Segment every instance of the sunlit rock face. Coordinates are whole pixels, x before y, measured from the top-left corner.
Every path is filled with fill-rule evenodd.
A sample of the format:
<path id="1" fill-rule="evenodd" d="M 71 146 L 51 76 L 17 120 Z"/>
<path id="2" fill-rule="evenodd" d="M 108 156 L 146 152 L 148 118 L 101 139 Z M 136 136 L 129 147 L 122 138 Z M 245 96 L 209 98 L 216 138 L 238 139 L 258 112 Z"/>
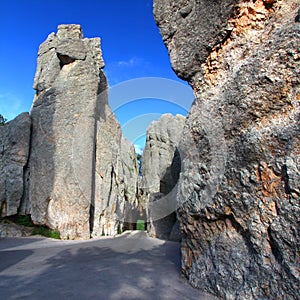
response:
<path id="1" fill-rule="evenodd" d="M 146 144 L 143 155 L 142 172 L 143 172 L 142 185 L 143 194 L 148 212 L 148 217 L 149 221 L 148 230 L 150 236 L 165 239 L 174 239 L 174 236 L 178 236 L 179 232 L 176 214 L 176 203 L 174 193 L 176 194 L 177 184 L 181 167 L 181 161 L 180 154 L 178 150 L 178 146 L 186 118 L 181 115 L 174 116 L 170 114 L 165 114 L 157 121 L 152 122 L 147 129 L 146 140 Z M 171 201 L 167 205 L 167 211 L 163 207 L 163 202 Z M 174 205 L 174 209 L 172 209 L 172 202 Z"/>
<path id="2" fill-rule="evenodd" d="M 34 83 L 36 94 L 31 111 L 32 123 L 31 153 L 29 164 L 30 169 L 29 192 L 29 201 L 31 205 L 31 217 L 36 224 L 44 224 L 52 228 L 57 228 L 63 238 L 88 238 L 104 234 L 115 234 L 118 227 L 122 227 L 122 219 L 125 201 L 135 202 L 131 189 L 131 183 L 121 179 L 125 167 L 124 160 L 128 164 L 128 168 L 133 170 L 130 174 L 137 177 L 138 172 L 133 148 L 122 146 L 126 144 L 122 135 L 120 127 L 109 107 L 107 101 L 107 81 L 103 71 L 104 66 L 99 38 L 88 39 L 84 38 L 80 25 L 59 25 L 57 33 L 50 34 L 45 42 L 39 48 L 37 67 Z M 123 155 L 123 149 L 127 153 Z M 130 196 L 126 197 L 129 192 Z"/>
<path id="3" fill-rule="evenodd" d="M 299 70 L 300 52 L 298 1 L 224 1 L 206 1 L 202 0 L 188 1 L 154 0 L 154 14 L 162 36 L 169 51 L 173 68 L 180 77 L 188 81 L 194 90 L 196 100 L 190 111 L 179 148 L 182 157 L 182 168 L 177 195 L 178 215 L 183 236 L 182 245 L 182 270 L 192 285 L 226 299 L 297 299 L 299 288 L 299 250 L 300 143 Z"/>

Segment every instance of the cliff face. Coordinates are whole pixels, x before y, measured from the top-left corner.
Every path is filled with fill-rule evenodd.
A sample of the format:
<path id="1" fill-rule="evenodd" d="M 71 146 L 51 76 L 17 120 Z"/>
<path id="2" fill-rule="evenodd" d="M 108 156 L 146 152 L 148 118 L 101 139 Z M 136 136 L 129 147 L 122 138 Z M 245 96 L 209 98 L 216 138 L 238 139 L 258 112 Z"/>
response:
<path id="1" fill-rule="evenodd" d="M 143 155 L 142 172 L 143 172 L 142 185 L 145 202 L 148 207 L 148 217 L 149 221 L 148 230 L 150 236 L 159 238 L 168 239 L 176 222 L 176 202 L 174 202 L 174 210 L 167 211 L 162 215 L 163 208 L 156 203 L 162 203 L 162 199 L 176 200 L 172 196 L 176 191 L 176 187 L 181 169 L 181 165 L 180 154 L 178 150 L 178 146 L 182 133 L 186 118 L 180 115 L 173 116 L 170 114 L 165 114 L 157 121 L 151 123 L 147 130 L 146 137 L 146 143 Z M 156 210 L 159 210 L 159 216 L 156 215 Z"/>
<path id="2" fill-rule="evenodd" d="M 93 214 L 94 222 L 92 234 L 93 237 L 98 237 L 102 235 L 114 235 L 123 230 L 126 223 L 135 222 L 137 221 L 130 218 L 139 207 L 137 199 L 138 185 L 138 168 L 134 146 L 126 140 L 122 134 L 121 128 L 119 124 L 107 103 L 100 106 L 100 117 L 97 122 L 97 140 L 96 163 L 96 177 L 95 185 L 96 189 L 94 210 Z"/>
<path id="3" fill-rule="evenodd" d="M 180 152 L 182 156 L 182 171 L 179 182 L 178 201 L 178 216 L 183 233 L 182 250 L 182 264 L 183 272 L 193 286 L 228 299 L 255 299 L 259 298 L 278 299 L 298 299 L 299 279 L 299 229 L 300 167 L 299 163 L 300 151 L 299 63 L 300 57 L 298 1 L 205 1 L 201 0 L 187 1 L 157 0 L 154 5 L 154 13 L 163 38 L 168 48 L 174 69 L 180 77 L 188 80 L 194 89 L 196 100 L 189 114 L 180 145 Z"/>
<path id="4" fill-rule="evenodd" d="M 107 83 L 103 70 L 104 64 L 100 47 L 100 38 L 84 39 L 80 25 L 59 25 L 57 34 L 51 33 L 39 49 L 38 64 L 34 84 L 36 94 L 31 111 L 32 123 L 31 153 L 29 163 L 30 170 L 29 191 L 29 201 L 31 205 L 31 217 L 36 224 L 45 224 L 52 228 L 57 228 L 63 238 L 87 238 L 104 234 L 114 234 L 122 223 L 114 216 L 117 210 L 122 217 L 123 212 L 122 207 L 125 201 L 133 202 L 132 197 L 126 198 L 128 187 L 126 182 L 119 184 L 122 179 L 119 174 L 125 174 L 124 168 L 128 167 L 133 170 L 131 175 L 137 177 L 136 163 L 132 148 L 130 154 L 123 154 L 124 139 L 117 121 L 107 104 Z M 130 155 L 134 158 L 130 161 L 125 155 Z M 128 165 L 124 166 L 124 160 Z"/>
<path id="5" fill-rule="evenodd" d="M 32 123 L 32 132 L 31 153 L 29 162 L 30 166 L 30 192 L 29 197 L 31 205 L 31 217 L 36 224 L 45 224 L 50 227 L 59 229 L 62 237 L 71 239 L 77 237 L 88 238 L 90 234 L 90 209 L 93 190 L 93 168 L 95 124 L 97 101 L 100 83 L 100 74 L 104 65 L 101 61 L 99 65 L 95 64 L 94 57 L 100 55 L 99 40 L 84 40 L 80 26 L 63 26 L 58 27 L 58 33 L 49 35 L 47 39 L 39 48 L 37 69 L 34 81 L 34 86 L 36 94 L 31 111 Z M 80 185 L 85 177 L 85 186 Z M 98 49 L 94 46 L 98 43 Z"/>
<path id="6" fill-rule="evenodd" d="M 165 114 L 157 121 L 152 122 L 147 129 L 146 138 L 146 143 L 143 155 L 143 179 L 142 184 L 144 188 L 144 192 L 147 194 L 160 192 L 164 194 L 168 194 L 176 184 L 180 170 L 180 166 L 175 166 L 176 162 L 176 152 L 182 133 L 183 128 L 186 118 L 180 115 L 174 116 L 170 114 Z M 174 167 L 172 170 L 172 161 Z"/>
<path id="7" fill-rule="evenodd" d="M 223 42 L 227 37 L 230 30 L 227 20 L 234 14 L 235 6 L 240 0 L 234 0 L 224 1 L 220 0 L 216 1 L 204 0 L 184 0 L 174 1 L 170 0 L 158 1 L 154 1 L 154 15 L 160 30 L 163 39 L 168 49 L 172 67 L 179 77 L 190 82 L 193 81 L 193 76 L 197 77 L 196 82 L 201 76 L 202 70 L 201 66 L 209 55 L 214 47 L 218 44 Z"/>
<path id="8" fill-rule="evenodd" d="M 0 211 L 1 217 L 11 216 L 16 214 L 19 212 L 22 202 L 22 198 L 24 190 L 24 169 L 28 159 L 29 152 L 31 125 L 30 117 L 28 113 L 23 113 L 10 122 L 0 127 L 0 168 L 1 172 L 0 179 Z"/>

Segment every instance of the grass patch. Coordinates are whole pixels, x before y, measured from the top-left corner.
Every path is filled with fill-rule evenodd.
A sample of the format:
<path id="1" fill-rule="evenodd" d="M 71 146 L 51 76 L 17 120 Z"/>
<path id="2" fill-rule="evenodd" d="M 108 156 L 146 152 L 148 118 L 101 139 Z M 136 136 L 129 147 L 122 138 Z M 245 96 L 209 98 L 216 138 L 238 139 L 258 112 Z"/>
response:
<path id="1" fill-rule="evenodd" d="M 60 239 L 60 234 L 58 230 L 53 230 L 45 226 L 35 226 L 32 231 L 32 235 L 39 235 L 50 238 L 56 239 Z"/>
<path id="2" fill-rule="evenodd" d="M 31 219 L 30 215 L 16 215 L 12 216 L 1 218 L 1 223 L 8 224 L 15 224 L 24 226 L 29 227 L 34 227 L 34 225 Z"/>

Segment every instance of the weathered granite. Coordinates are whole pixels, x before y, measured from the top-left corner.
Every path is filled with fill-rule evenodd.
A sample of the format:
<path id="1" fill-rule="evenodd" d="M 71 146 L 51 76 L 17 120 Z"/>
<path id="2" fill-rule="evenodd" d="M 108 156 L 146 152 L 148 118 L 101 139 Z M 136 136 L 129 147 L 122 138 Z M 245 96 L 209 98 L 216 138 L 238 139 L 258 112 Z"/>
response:
<path id="1" fill-rule="evenodd" d="M 29 154 L 31 126 L 31 120 L 28 113 L 24 113 L 4 125 L 0 125 L 0 167 L 1 171 L 0 182 L 0 211 L 1 217 L 4 217 L 14 215 L 18 213 L 24 190 L 24 167 L 26 166 Z"/>
<path id="2" fill-rule="evenodd" d="M 230 29 L 228 25 L 227 20 L 234 14 L 235 6 L 240 0 L 215 1 L 205 0 L 166 0 L 160 1 L 158 0 L 154 2 L 154 16 L 163 39 L 168 49 L 172 67 L 179 77 L 189 81 L 197 74 L 201 71 L 201 65 L 205 62 L 206 58 L 210 53 L 213 47 L 217 44 L 222 42 L 227 36 Z"/>
<path id="3" fill-rule="evenodd" d="M 174 116 L 170 114 L 165 114 L 157 121 L 153 121 L 147 129 L 146 138 L 146 143 L 143 155 L 142 171 L 143 173 L 143 188 L 145 193 L 153 193 L 160 192 L 164 194 L 168 194 L 176 184 L 180 170 L 180 160 L 177 148 L 185 122 L 186 118 L 181 115 Z"/>
<path id="4" fill-rule="evenodd" d="M 122 134 L 120 126 L 108 105 L 107 98 L 107 81 L 103 71 L 104 64 L 100 47 L 100 38 L 84 39 L 80 25 L 59 25 L 57 34 L 51 33 L 39 49 L 38 64 L 33 87 L 37 90 L 31 112 L 33 126 L 28 177 L 29 181 L 29 201 L 31 209 L 31 216 L 34 223 L 41 224 L 58 229 L 63 239 L 88 238 L 103 235 L 113 235 L 123 228 L 127 204 L 133 207 L 137 207 L 136 196 L 138 171 L 133 146 L 126 141 Z"/>
<path id="5" fill-rule="evenodd" d="M 299 105 L 300 95 L 299 83 L 300 39 L 297 18 L 299 2 L 294 0 L 280 1 L 188 1 L 156 0 L 154 6 L 155 16 L 170 54 L 173 67 L 179 76 L 189 81 L 194 89 L 196 100 L 190 112 L 179 149 L 182 159 L 182 169 L 178 190 L 178 216 L 183 233 L 182 250 L 182 270 L 192 285 L 226 299 L 298 299 L 300 286 L 299 261 L 299 215 L 300 209 L 299 205 L 300 109 Z M 179 14 L 189 4 L 192 8 L 189 13 Z M 209 46 L 205 52 L 201 46 L 202 41 Z M 222 35 L 225 27 L 227 32 L 223 39 L 215 38 Z M 215 4 L 220 8 L 214 12 L 212 8 Z M 223 6 L 229 13 L 223 14 Z M 233 3 L 238 4 L 233 10 Z"/>
<path id="6" fill-rule="evenodd" d="M 30 166 L 30 182 L 29 197 L 31 204 L 31 216 L 34 223 L 47 225 L 51 228 L 57 228 L 60 232 L 62 238 L 90 238 L 90 208 L 93 195 L 93 160 L 95 153 L 95 130 L 96 108 L 100 82 L 100 74 L 103 66 L 95 65 L 94 58 L 100 51 L 100 40 L 98 39 L 98 49 L 90 47 L 87 39 L 82 39 L 81 29 L 79 25 L 59 26 L 58 33 L 49 35 L 46 41 L 40 46 L 34 86 L 36 94 L 31 111 L 33 125 L 31 145 Z M 80 185 L 84 179 L 84 186 Z"/>
<path id="7" fill-rule="evenodd" d="M 0 238 L 4 238 L 11 237 L 9 238 L 16 237 L 27 237 L 31 235 L 32 233 L 32 229 L 21 225 L 12 224 L 8 224 L 0 223 Z"/>
<path id="8" fill-rule="evenodd" d="M 96 165 L 96 190 L 93 217 L 93 224 L 92 237 L 98 237 L 104 235 L 115 235 L 124 230 L 124 223 L 137 223 L 131 217 L 138 208 L 137 194 L 138 188 L 138 166 L 133 145 L 125 139 L 122 133 L 121 127 L 106 101 L 101 103 L 100 108 L 100 117 L 97 122 Z"/>
<path id="9" fill-rule="evenodd" d="M 157 121 L 152 122 L 147 129 L 146 138 L 146 143 L 143 155 L 142 172 L 143 172 L 142 183 L 143 194 L 148 212 L 148 232 L 150 236 L 164 239 L 168 239 L 176 220 L 176 202 L 173 210 L 172 207 L 171 203 L 167 203 L 168 209 L 164 210 L 161 205 L 165 202 L 176 200 L 172 196 L 178 180 L 181 167 L 181 161 L 180 154 L 177 148 L 185 122 L 186 118 L 181 115 L 174 116 L 170 114 L 165 114 Z"/>

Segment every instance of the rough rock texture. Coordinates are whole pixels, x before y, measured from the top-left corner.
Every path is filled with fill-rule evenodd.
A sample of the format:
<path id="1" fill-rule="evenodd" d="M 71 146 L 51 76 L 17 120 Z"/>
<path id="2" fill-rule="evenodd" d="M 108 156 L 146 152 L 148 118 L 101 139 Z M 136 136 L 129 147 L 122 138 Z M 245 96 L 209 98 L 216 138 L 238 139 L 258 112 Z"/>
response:
<path id="1" fill-rule="evenodd" d="M 154 15 L 160 30 L 163 39 L 168 49 L 173 69 L 179 77 L 185 80 L 191 81 L 193 77 L 201 72 L 201 66 L 205 61 L 208 56 L 215 45 L 222 42 L 227 36 L 230 29 L 228 25 L 227 21 L 234 13 L 235 4 L 240 0 L 217 1 L 205 0 L 166 0 L 160 1 L 158 0 L 154 2 Z"/>
<path id="2" fill-rule="evenodd" d="M 32 231 L 32 229 L 21 225 L 11 224 L 1 224 L 0 222 L 0 238 L 15 237 L 26 237 L 31 235 Z"/>
<path id="3" fill-rule="evenodd" d="M 298 15 L 299 1 L 280 1 L 188 1 L 156 0 L 154 6 L 155 16 L 170 54 L 173 67 L 179 76 L 189 81 L 195 92 L 196 100 L 190 112 L 180 146 L 182 158 L 182 169 L 178 191 L 178 216 L 183 233 L 182 250 L 182 270 L 192 285 L 226 299 L 299 299 L 299 257 L 300 249 L 299 245 L 300 151 L 300 110 L 299 103 L 300 97 L 299 80 L 300 43 Z M 188 6 L 189 13 L 184 12 Z"/>
<path id="4" fill-rule="evenodd" d="M 169 196 L 174 194 L 174 189 L 178 180 L 181 167 L 180 156 L 177 148 L 185 122 L 186 118 L 180 115 L 173 116 L 170 114 L 165 114 L 157 121 L 151 123 L 147 130 L 146 139 L 146 144 L 143 156 L 143 166 L 142 170 L 143 174 L 142 184 L 143 192 L 146 202 L 150 204 L 148 208 L 149 222 L 148 231 L 151 236 L 166 239 L 168 239 L 176 220 L 175 205 L 174 209 L 162 214 L 162 210 L 159 203 L 162 203 L 161 199 L 164 198 L 166 201 L 175 199 Z M 157 209 L 161 215 L 157 216 L 156 211 Z"/>
<path id="5" fill-rule="evenodd" d="M 125 144 L 118 124 L 107 105 L 107 83 L 103 70 L 104 64 L 100 47 L 100 38 L 84 39 L 80 25 L 59 25 L 57 34 L 51 33 L 39 49 L 38 64 L 34 84 L 36 94 L 31 112 L 33 126 L 31 146 L 29 199 L 31 204 L 31 215 L 34 222 L 58 229 L 62 238 L 89 238 L 91 234 L 96 237 L 99 233 L 111 234 L 116 232 L 116 218 L 112 216 L 119 209 L 116 198 L 113 194 L 118 193 L 125 198 L 131 191 L 126 193 L 122 190 L 125 184 L 116 184 L 113 179 L 115 173 L 126 172 L 119 166 L 129 159 L 122 156 L 120 147 Z M 136 161 L 132 161 L 129 167 L 134 169 Z M 105 182 L 99 186 L 99 176 Z M 113 166 L 110 172 L 108 162 Z"/>
<path id="6" fill-rule="evenodd" d="M 31 125 L 31 120 L 28 113 L 24 113 L 4 125 L 0 125 L 0 167 L 1 171 L 0 182 L 0 211 L 1 217 L 11 216 L 17 214 L 19 210 L 23 194 L 24 186 L 24 168 L 27 163 L 29 152 Z"/>
<path id="7" fill-rule="evenodd" d="M 125 229 L 124 223 L 136 223 L 137 219 L 132 219 L 134 212 L 138 212 L 138 203 L 137 199 L 138 183 L 139 174 L 135 151 L 133 145 L 126 140 L 122 134 L 121 128 L 110 108 L 107 103 L 101 103 L 100 119 L 98 120 L 97 141 L 96 168 L 96 190 L 94 210 L 94 216 L 93 237 L 98 237 L 102 235 L 114 235 Z"/>

